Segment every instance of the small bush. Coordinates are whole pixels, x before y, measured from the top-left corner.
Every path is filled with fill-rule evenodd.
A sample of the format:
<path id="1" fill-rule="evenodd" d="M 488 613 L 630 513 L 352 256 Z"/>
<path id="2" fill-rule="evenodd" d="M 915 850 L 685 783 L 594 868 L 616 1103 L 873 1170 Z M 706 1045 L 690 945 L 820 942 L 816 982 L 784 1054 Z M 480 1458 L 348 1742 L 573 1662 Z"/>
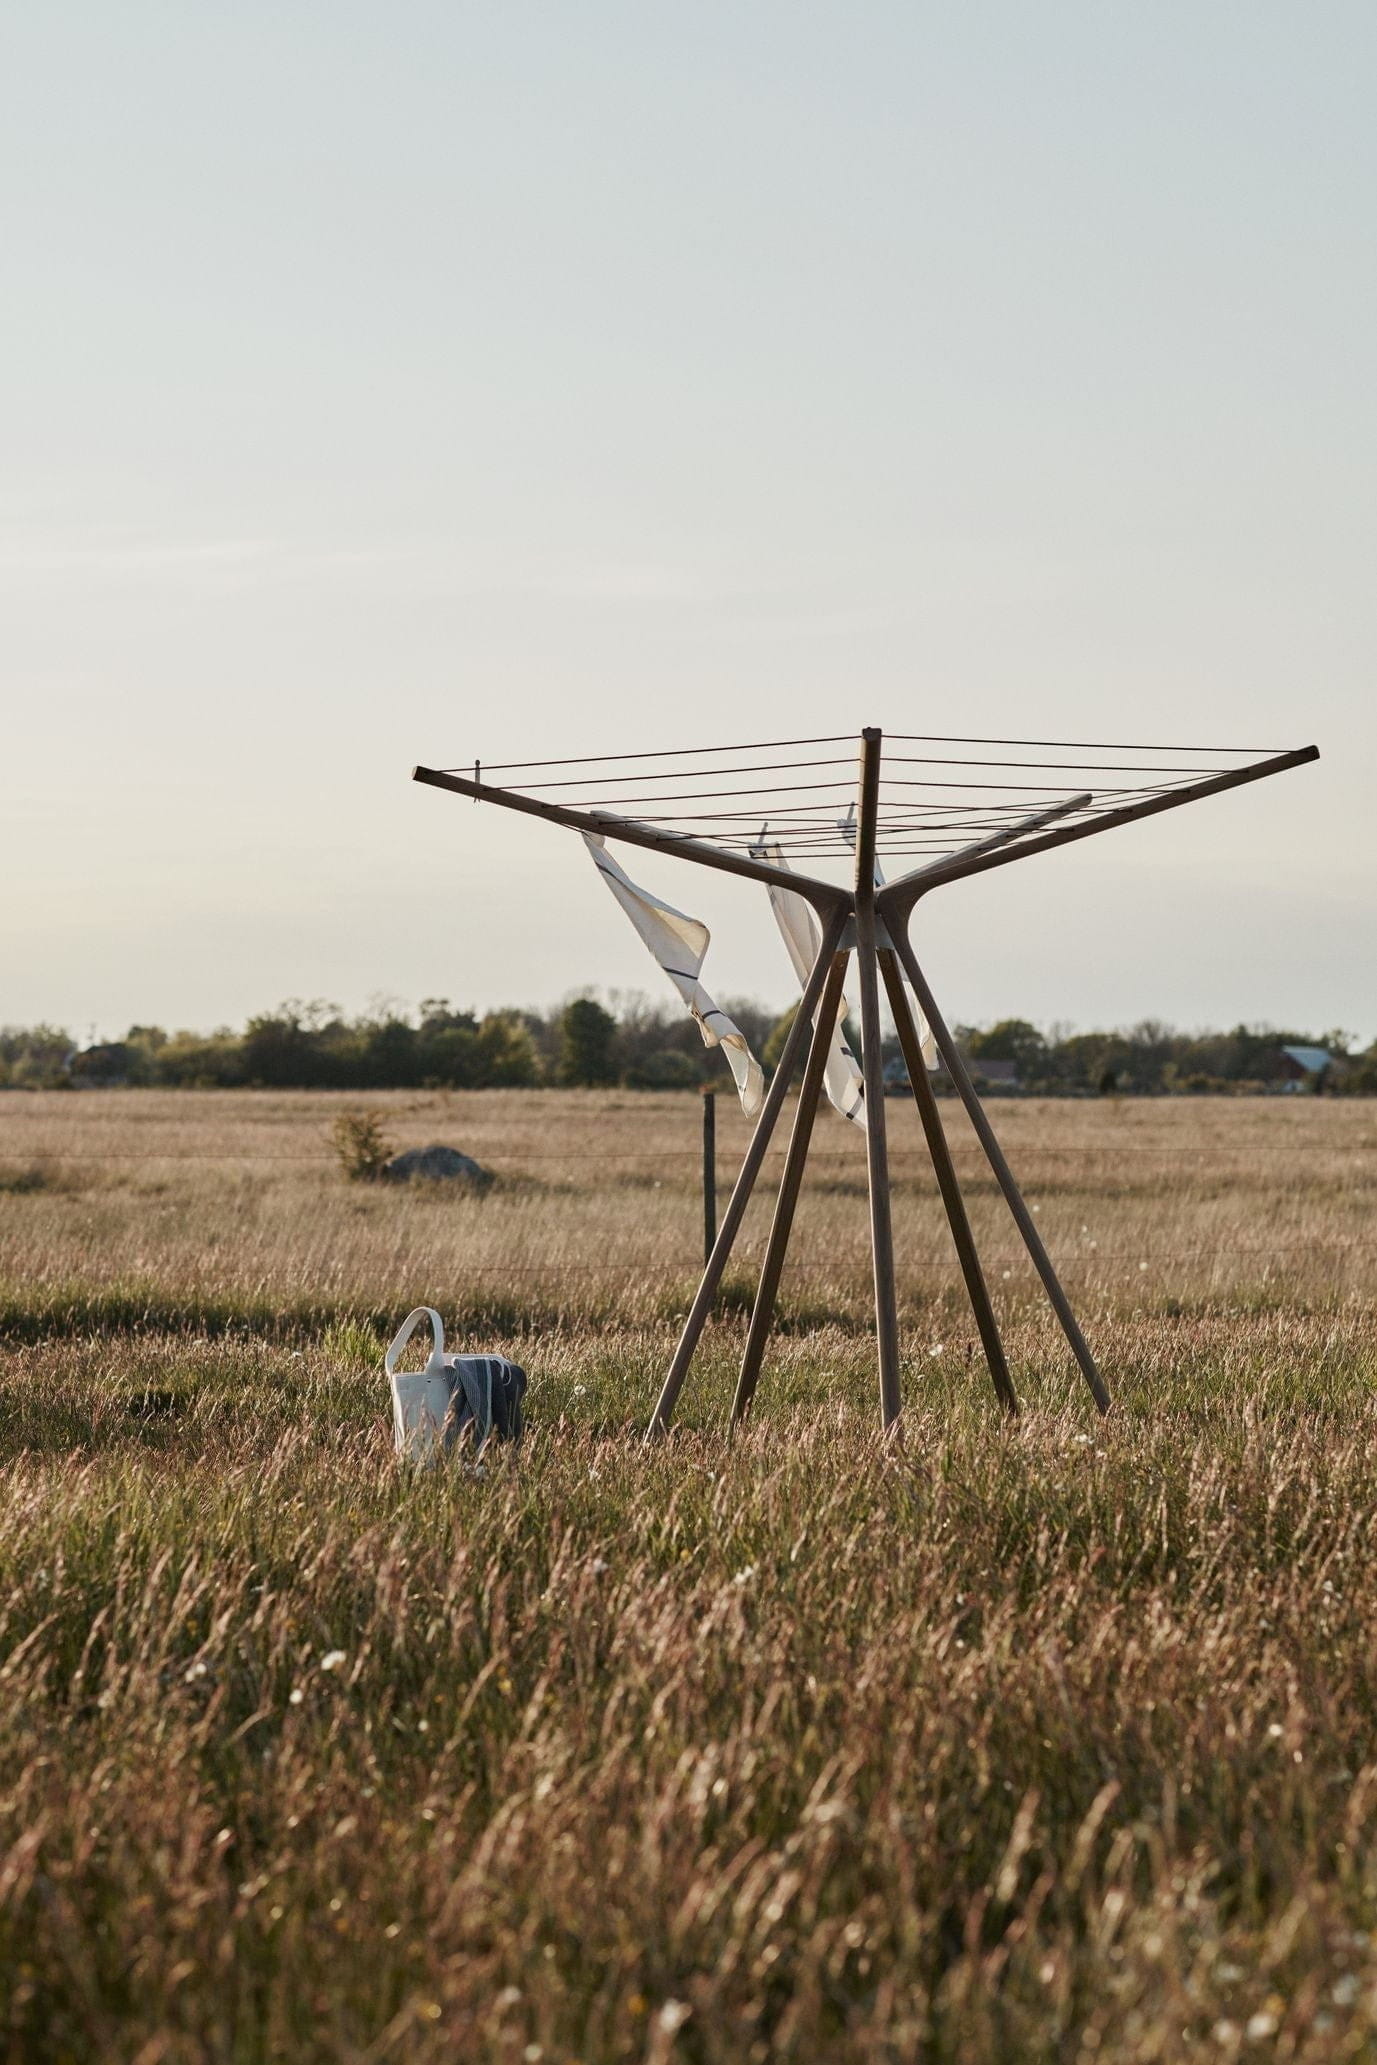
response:
<path id="1" fill-rule="evenodd" d="M 370 1111 L 340 1113 L 332 1129 L 332 1144 L 345 1176 L 348 1181 L 377 1181 L 393 1153 L 393 1146 L 384 1133 L 381 1114 Z"/>
<path id="2" fill-rule="evenodd" d="M 71 1191 L 79 1186 L 76 1176 L 60 1164 L 43 1157 L 20 1166 L 13 1165 L 0 1167 L 0 1194 L 17 1196 L 47 1192 Z"/>
<path id="3" fill-rule="evenodd" d="M 345 1318 L 328 1327 L 321 1338 L 321 1351 L 328 1366 L 354 1369 L 379 1367 L 382 1361 L 383 1344 L 375 1330 L 367 1324 L 357 1319 Z"/>

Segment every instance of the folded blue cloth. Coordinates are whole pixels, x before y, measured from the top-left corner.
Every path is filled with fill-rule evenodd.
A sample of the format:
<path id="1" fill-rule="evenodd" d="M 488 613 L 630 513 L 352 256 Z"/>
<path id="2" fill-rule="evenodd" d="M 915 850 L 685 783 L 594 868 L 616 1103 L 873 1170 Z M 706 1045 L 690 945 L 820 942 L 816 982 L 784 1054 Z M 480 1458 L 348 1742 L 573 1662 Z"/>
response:
<path id="1" fill-rule="evenodd" d="M 444 1425 L 444 1447 L 449 1451 L 462 1440 L 471 1439 L 475 1448 L 481 1448 L 490 1437 L 500 1440 L 518 1440 L 523 1427 L 523 1401 L 527 1383 L 526 1371 L 506 1358 L 494 1354 L 446 1358 L 446 1373 L 450 1386 L 450 1403 Z"/>

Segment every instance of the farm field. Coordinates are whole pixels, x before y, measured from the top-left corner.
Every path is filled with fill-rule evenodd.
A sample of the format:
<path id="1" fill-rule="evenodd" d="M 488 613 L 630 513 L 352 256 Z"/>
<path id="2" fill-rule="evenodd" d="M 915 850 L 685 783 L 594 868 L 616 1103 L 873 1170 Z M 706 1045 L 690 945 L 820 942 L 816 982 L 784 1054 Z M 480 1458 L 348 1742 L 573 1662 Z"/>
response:
<path id="1" fill-rule="evenodd" d="M 994 1117 L 1117 1402 L 1096 1416 L 956 1105 L 944 1104 L 1025 1410 L 1010 1423 L 994 1407 L 911 1106 L 889 1103 L 904 1344 L 903 1441 L 878 1440 L 861 1134 L 822 1118 L 753 1423 L 728 1446 L 722 1430 L 770 1203 L 765 1184 L 668 1442 L 639 1442 L 701 1259 L 697 1097 L 623 1092 L 321 1093 L 13 1093 L 0 1101 L 0 2047 L 9 2060 L 593 2061 L 1362 2059 L 1377 2056 L 1377 1104 L 1306 1098 L 998 1103 Z M 381 1347 L 412 1304 L 437 1304 L 465 1346 L 504 1349 L 531 1372 L 528 1438 L 472 1467 L 410 1477 L 393 1460 Z M 328 1142 L 337 1112 L 368 1106 L 399 1146 L 447 1140 L 497 1172 L 485 1198 L 346 1184 Z M 724 1194 L 746 1128 L 718 1098 Z"/>

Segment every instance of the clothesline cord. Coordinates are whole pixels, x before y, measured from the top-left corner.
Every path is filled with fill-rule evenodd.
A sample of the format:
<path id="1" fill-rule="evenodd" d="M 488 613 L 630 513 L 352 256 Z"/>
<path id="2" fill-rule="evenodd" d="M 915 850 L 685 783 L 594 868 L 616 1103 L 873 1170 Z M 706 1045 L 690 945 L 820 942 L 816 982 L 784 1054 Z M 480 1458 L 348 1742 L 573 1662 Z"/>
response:
<path id="1" fill-rule="evenodd" d="M 856 736 L 849 734 L 824 737 L 748 742 L 718 746 L 694 747 L 625 753 L 576 756 L 519 763 L 490 763 L 492 772 L 509 772 L 535 768 L 608 764 L 633 760 L 651 760 L 697 756 L 704 757 L 717 753 L 737 753 L 749 751 L 777 751 L 796 747 L 826 744 L 857 744 Z"/>
<path id="2" fill-rule="evenodd" d="M 722 777 L 730 775 L 821 768 L 855 768 L 855 755 L 772 762 L 757 762 L 686 771 L 697 777 Z M 523 793 L 540 793 L 580 786 L 585 777 L 574 777 L 552 781 L 523 784 Z M 606 786 L 663 778 L 649 772 L 599 777 L 600 786 Z M 484 766 L 484 773 L 507 771 Z M 462 773 L 463 769 L 445 770 Z"/>
<path id="3" fill-rule="evenodd" d="M 1242 756 L 1254 754 L 1264 757 L 1290 750 L 1278 747 L 1208 746 L 1193 744 L 1132 743 L 1121 741 L 1080 741 L 927 735 L 887 733 L 885 739 L 905 743 L 937 743 L 961 745 L 988 745 L 1055 750 L 1062 748 L 1079 751 L 1160 752 Z"/>
<path id="4" fill-rule="evenodd" d="M 1101 761 L 1036 761 L 993 758 L 986 756 L 926 756 L 884 755 L 884 766 L 1008 768 L 1021 771 L 1096 772 L 1131 775 L 1209 776 L 1214 770 L 1209 767 Z M 743 774 L 767 774 L 804 769 L 853 767 L 852 758 L 814 758 L 774 762 L 739 764 L 694 770 L 698 776 L 716 779 Z M 557 780 L 522 784 L 523 792 L 534 794 L 581 787 L 585 777 L 567 777 Z M 648 771 L 600 777 L 598 785 L 604 788 L 663 778 Z M 505 770 L 488 768 L 489 773 Z"/>
<path id="5" fill-rule="evenodd" d="M 950 818 L 959 828 L 984 819 L 1026 819 L 1030 813 L 1027 800 L 1001 800 L 996 793 L 983 800 L 967 802 L 948 796 L 925 801 L 916 796 L 882 796 L 877 804 L 881 822 L 896 817 Z M 836 798 L 805 802 L 765 801 L 751 807 L 696 814 L 726 820 L 730 819 L 819 827 L 852 820 Z M 614 802 L 597 797 L 566 806 L 612 819 L 646 822 L 644 810 L 633 806 L 692 799 L 620 798 Z M 1099 808 L 1098 797 L 1149 796 L 1170 791 L 1146 787 L 1140 789 L 1095 791 L 1089 802 L 1077 804 L 1072 791 L 1051 792 L 1084 810 Z M 658 821 L 671 822 L 681 813 L 661 812 Z"/>
<path id="6" fill-rule="evenodd" d="M 732 827 L 745 823 L 759 823 L 759 813 L 745 812 L 723 813 L 686 813 L 674 816 L 639 816 L 624 822 L 667 829 L 680 825 L 699 826 L 717 824 Z M 922 831 L 933 828 L 925 822 L 913 822 L 905 815 L 881 822 L 878 828 L 881 833 L 911 830 Z M 798 825 L 783 824 L 777 828 L 782 835 L 791 831 L 801 835 L 818 834 L 825 830 L 823 824 L 805 824 Z M 968 835 L 975 820 L 968 820 L 951 827 L 964 836 Z M 1092 808 L 1078 813 L 1068 811 L 1067 816 L 1096 814 Z M 995 828 L 1002 830 L 1010 829 L 1005 822 Z"/>
<path id="7" fill-rule="evenodd" d="M 1078 752 L 1163 753 L 1217 756 L 1271 755 L 1286 750 L 1278 747 L 1228 746 L 1150 742 L 1026 739 L 976 735 L 903 734 L 894 732 L 884 734 L 887 742 L 997 747 Z M 666 759 L 705 758 L 728 753 L 757 752 L 775 753 L 800 747 L 830 744 L 859 745 L 857 734 L 827 736 L 564 757 L 505 763 L 487 763 L 490 773 L 508 773 L 560 767 L 590 767 L 637 761 L 648 762 Z"/>
<path id="8" fill-rule="evenodd" d="M 813 807 L 844 810 L 851 798 L 828 784 L 799 784 L 780 789 L 750 788 L 651 794 L 613 799 L 595 798 L 566 807 L 587 809 L 614 808 L 625 810 L 645 805 L 675 804 L 693 801 L 729 801 L 754 796 L 769 797 L 826 790 L 828 799 Z M 999 795 L 1011 792 L 1056 798 L 1084 792 L 1065 785 L 1037 783 L 994 783 L 939 781 L 924 782 L 903 781 L 887 784 L 889 788 L 950 791 Z M 1142 784 L 1102 787 L 1093 792 L 1099 797 L 1118 797 L 1165 793 L 1182 784 Z M 908 797 L 891 798 L 895 804 L 908 804 Z"/>
<path id="9" fill-rule="evenodd" d="M 1160 774 L 1207 777 L 1216 770 L 1210 767 L 1188 767 L 1172 764 L 1136 764 L 1127 762 L 1054 760 L 1050 761 L 1012 760 L 984 757 L 951 757 L 894 755 L 886 753 L 883 757 L 883 765 L 1002 767 L 1028 771 L 1040 769 L 1074 772 L 1091 771 L 1124 774 Z M 1177 749 L 1207 751 L 1212 749 Z"/>

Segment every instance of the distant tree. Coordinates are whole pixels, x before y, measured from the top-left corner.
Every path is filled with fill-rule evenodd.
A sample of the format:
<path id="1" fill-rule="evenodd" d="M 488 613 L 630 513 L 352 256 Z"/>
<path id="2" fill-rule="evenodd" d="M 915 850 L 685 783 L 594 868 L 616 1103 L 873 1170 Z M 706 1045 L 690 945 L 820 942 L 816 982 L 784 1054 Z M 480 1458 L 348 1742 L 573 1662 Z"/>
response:
<path id="1" fill-rule="evenodd" d="M 0 1029 L 0 1083 L 13 1087 L 40 1088 L 61 1085 L 69 1080 L 68 1071 L 74 1052 L 74 1043 L 66 1030 L 43 1024 L 26 1028 L 8 1026 Z"/>
<path id="2" fill-rule="evenodd" d="M 229 1028 L 222 1028 L 208 1036 L 186 1031 L 174 1032 L 159 1049 L 153 1059 L 151 1081 L 173 1087 L 236 1087 L 244 1082 L 243 1040 Z"/>
<path id="3" fill-rule="evenodd" d="M 536 1050 L 529 1029 L 519 1012 L 500 1011 L 486 1015 L 478 1031 L 478 1084 L 487 1087 L 525 1088 L 533 1086 L 541 1079 Z"/>
<path id="4" fill-rule="evenodd" d="M 136 1024 L 130 1027 L 125 1037 L 127 1043 L 141 1045 L 154 1053 L 167 1044 L 169 1036 L 163 1026 Z"/>
<path id="5" fill-rule="evenodd" d="M 263 1014 L 248 1021 L 243 1040 L 245 1076 L 248 1083 L 270 1087 L 297 1087 L 311 1083 L 314 1075 L 311 1050 L 312 1036 L 292 1007 L 283 1005 L 276 1013 Z"/>
<path id="6" fill-rule="evenodd" d="M 390 1011 L 357 1029 L 361 1034 L 355 1065 L 360 1081 L 374 1087 L 407 1088 L 418 1086 L 422 1079 L 420 1045 L 416 1029 L 405 1019 Z"/>
<path id="7" fill-rule="evenodd" d="M 1283 1071 L 1279 1047 L 1284 1043 L 1295 1043 L 1298 1037 L 1263 1026 L 1250 1027 L 1240 1022 L 1229 1036 L 1224 1048 L 1219 1073 L 1231 1081 L 1266 1081 L 1278 1079 Z"/>
<path id="8" fill-rule="evenodd" d="M 773 1074 L 779 1065 L 784 1047 L 797 1015 L 798 1006 L 790 1007 L 775 1020 L 769 1031 L 760 1054 L 762 1064 L 768 1073 Z"/>
<path id="9" fill-rule="evenodd" d="M 421 1021 L 417 1036 L 417 1060 L 421 1082 L 460 1088 L 475 1087 L 482 1065 L 478 1019 L 470 1012 L 452 1010 L 447 1000 L 427 999 L 421 1005 Z"/>
<path id="10" fill-rule="evenodd" d="M 677 1001 L 672 1004 L 666 999 L 650 1000 L 642 991 L 610 991 L 607 1002 L 618 1023 L 613 1056 L 620 1081 L 638 1086 L 641 1073 L 654 1057 L 676 1053 L 690 1073 L 684 1080 L 691 1082 L 701 1081 L 705 1072 L 703 1043 L 696 1023 Z M 559 1053 L 556 1049 L 554 1073 L 558 1073 Z"/>
<path id="11" fill-rule="evenodd" d="M 767 1074 L 773 1074 L 778 1067 L 784 1048 L 797 1016 L 798 1006 L 793 1005 L 775 1019 L 761 1045 L 756 1049 Z M 843 1019 L 842 1030 L 843 1036 L 859 1066 L 861 1061 L 862 1051 L 859 1025 L 852 1016 Z M 806 1062 L 807 1042 L 800 1049 L 793 1072 L 793 1079 L 798 1079 L 802 1074 Z M 890 1049 L 886 1046 L 886 1056 Z"/>
<path id="12" fill-rule="evenodd" d="M 570 1002 L 562 1013 L 559 1076 L 562 1083 L 573 1086 L 596 1087 L 610 1085 L 618 1079 L 614 1051 L 617 1023 L 611 1013 L 591 998 L 583 997 Z"/>
<path id="13" fill-rule="evenodd" d="M 1353 1058 L 1350 1065 L 1333 1086 L 1338 1093 L 1350 1095 L 1377 1095 L 1377 1041 L 1374 1041 L 1362 1054 Z"/>
<path id="14" fill-rule="evenodd" d="M 628 1087 L 642 1089 L 678 1089 L 693 1088 L 703 1080 L 704 1068 L 702 1062 L 695 1063 L 693 1058 L 673 1048 L 662 1048 L 645 1055 L 623 1073 L 622 1079 Z"/>
<path id="15" fill-rule="evenodd" d="M 1048 1050 L 1042 1033 L 1029 1022 L 1019 1019 L 1005 1019 L 987 1030 L 972 1032 L 968 1037 L 969 1052 L 973 1060 L 995 1060 L 1013 1063 L 1025 1085 L 1044 1074 Z"/>

